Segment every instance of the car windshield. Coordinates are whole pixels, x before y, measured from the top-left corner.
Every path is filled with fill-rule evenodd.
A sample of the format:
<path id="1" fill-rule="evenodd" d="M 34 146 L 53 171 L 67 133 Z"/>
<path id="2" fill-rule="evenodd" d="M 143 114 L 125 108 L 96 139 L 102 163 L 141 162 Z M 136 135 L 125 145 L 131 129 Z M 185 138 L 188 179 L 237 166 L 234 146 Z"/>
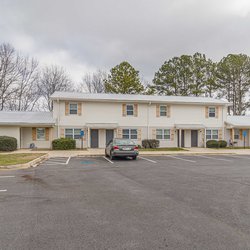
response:
<path id="1" fill-rule="evenodd" d="M 136 145 L 134 141 L 126 139 L 115 139 L 114 142 L 115 145 Z"/>

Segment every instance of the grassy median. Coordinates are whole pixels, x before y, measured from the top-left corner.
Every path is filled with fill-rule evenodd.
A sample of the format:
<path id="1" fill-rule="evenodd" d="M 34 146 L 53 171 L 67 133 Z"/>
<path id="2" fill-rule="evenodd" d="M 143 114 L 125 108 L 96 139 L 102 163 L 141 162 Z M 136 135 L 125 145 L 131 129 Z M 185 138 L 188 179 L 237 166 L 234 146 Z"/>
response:
<path id="1" fill-rule="evenodd" d="M 42 153 L 21 153 L 19 154 L 0 154 L 0 166 L 5 166 L 21 164 L 27 163 L 39 157 L 45 155 Z"/>

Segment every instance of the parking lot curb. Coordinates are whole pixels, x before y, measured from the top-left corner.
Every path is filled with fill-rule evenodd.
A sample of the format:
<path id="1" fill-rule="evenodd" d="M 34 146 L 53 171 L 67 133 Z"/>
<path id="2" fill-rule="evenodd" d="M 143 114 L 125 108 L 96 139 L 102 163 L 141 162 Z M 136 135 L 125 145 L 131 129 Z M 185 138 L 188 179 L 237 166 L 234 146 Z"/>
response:
<path id="1" fill-rule="evenodd" d="M 49 158 L 48 152 L 47 154 L 41 156 L 29 162 L 23 164 L 19 164 L 6 166 L 0 166 L 0 170 L 10 170 L 23 169 L 32 167 L 36 167 L 41 163 Z"/>

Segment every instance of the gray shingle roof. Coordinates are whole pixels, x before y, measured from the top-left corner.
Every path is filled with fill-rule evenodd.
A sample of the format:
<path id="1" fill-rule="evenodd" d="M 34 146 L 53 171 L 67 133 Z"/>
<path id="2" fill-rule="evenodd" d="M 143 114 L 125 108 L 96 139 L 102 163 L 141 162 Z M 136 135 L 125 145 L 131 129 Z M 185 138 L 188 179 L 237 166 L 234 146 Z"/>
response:
<path id="1" fill-rule="evenodd" d="M 43 125 L 48 126 L 56 124 L 53 118 L 52 112 L 28 112 L 10 111 L 4 112 L 6 111 L 1 111 L 0 114 L 0 125 Z"/>
<path id="2" fill-rule="evenodd" d="M 242 127 L 242 128 L 246 127 L 250 127 L 250 116 L 228 116 L 227 119 L 226 123 L 232 126 L 237 127 Z"/>
<path id="3" fill-rule="evenodd" d="M 179 96 L 167 96 L 145 95 L 137 95 L 119 94 L 115 94 L 93 93 L 87 93 L 67 92 L 63 92 L 57 91 L 52 94 L 51 99 L 54 100 L 60 99 L 61 100 L 92 101 L 108 101 L 117 102 L 132 101 L 138 102 L 169 103 L 173 103 L 196 104 L 212 104 L 227 105 L 231 104 L 227 101 L 205 97 L 201 97 Z"/>

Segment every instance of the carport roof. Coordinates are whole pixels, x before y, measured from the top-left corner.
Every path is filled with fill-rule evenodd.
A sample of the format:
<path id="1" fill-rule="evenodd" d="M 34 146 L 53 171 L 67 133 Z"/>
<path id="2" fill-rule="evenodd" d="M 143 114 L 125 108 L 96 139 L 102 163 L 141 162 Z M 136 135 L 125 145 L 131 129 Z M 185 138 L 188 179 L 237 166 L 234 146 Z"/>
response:
<path id="1" fill-rule="evenodd" d="M 227 116 L 227 119 L 226 124 L 229 126 L 233 127 L 237 127 L 241 128 L 250 127 L 250 116 Z"/>
<path id="2" fill-rule="evenodd" d="M 206 127 L 202 124 L 197 124 L 193 123 L 195 124 L 175 124 L 175 127 L 178 129 L 201 129 Z"/>
<path id="3" fill-rule="evenodd" d="M 51 96 L 51 100 L 62 100 L 85 101 L 93 101 L 98 102 L 96 101 L 109 102 L 129 102 L 129 101 L 133 102 L 150 103 L 148 102 L 157 103 L 170 103 L 191 104 L 208 105 L 212 104 L 213 105 L 217 104 L 218 105 L 232 105 L 228 101 L 217 99 L 205 97 L 178 96 L 168 96 L 146 95 L 124 94 L 118 94 L 96 93 L 89 93 L 69 92 L 65 92 L 55 91 Z"/>
<path id="4" fill-rule="evenodd" d="M 46 126 L 50 126 L 55 125 L 55 122 L 53 118 L 52 112 L 32 112 L 12 111 L 1 111 L 0 114 L 0 125 L 6 125 L 11 126 L 15 125 L 20 126 L 42 126 L 40 125 Z"/>

